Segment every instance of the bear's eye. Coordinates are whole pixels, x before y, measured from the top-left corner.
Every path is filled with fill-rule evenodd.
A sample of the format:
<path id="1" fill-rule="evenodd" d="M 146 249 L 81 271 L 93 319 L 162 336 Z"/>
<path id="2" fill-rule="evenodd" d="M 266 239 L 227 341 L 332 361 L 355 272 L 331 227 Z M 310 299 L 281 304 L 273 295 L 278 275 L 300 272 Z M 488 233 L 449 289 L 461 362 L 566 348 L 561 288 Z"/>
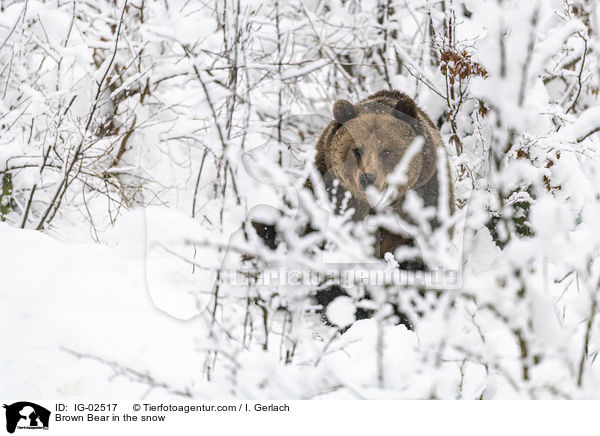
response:
<path id="1" fill-rule="evenodd" d="M 381 157 L 384 158 L 389 157 L 391 153 L 391 150 L 387 149 L 385 149 L 380 152 Z"/>
<path id="2" fill-rule="evenodd" d="M 363 149 L 364 148 L 355 146 L 355 147 L 352 148 L 352 152 L 355 156 L 357 158 L 361 158 L 363 154 Z"/>

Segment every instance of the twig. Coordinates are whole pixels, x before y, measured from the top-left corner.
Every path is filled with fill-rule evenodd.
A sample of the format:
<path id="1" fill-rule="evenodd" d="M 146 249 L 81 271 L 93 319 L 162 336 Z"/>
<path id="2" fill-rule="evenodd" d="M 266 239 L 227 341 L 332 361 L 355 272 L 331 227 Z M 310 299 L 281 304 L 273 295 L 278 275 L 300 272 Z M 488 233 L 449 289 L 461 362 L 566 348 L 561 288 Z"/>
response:
<path id="1" fill-rule="evenodd" d="M 192 398 L 192 395 L 189 389 L 182 390 L 171 387 L 168 383 L 157 380 L 148 373 L 144 373 L 114 361 L 90 354 L 78 352 L 68 348 L 61 347 L 61 350 L 74 356 L 80 359 L 86 359 L 93 360 L 109 367 L 114 371 L 116 375 L 122 375 L 134 382 L 147 385 L 150 389 L 154 389 L 158 388 L 163 389 L 169 393 L 186 398 Z"/>

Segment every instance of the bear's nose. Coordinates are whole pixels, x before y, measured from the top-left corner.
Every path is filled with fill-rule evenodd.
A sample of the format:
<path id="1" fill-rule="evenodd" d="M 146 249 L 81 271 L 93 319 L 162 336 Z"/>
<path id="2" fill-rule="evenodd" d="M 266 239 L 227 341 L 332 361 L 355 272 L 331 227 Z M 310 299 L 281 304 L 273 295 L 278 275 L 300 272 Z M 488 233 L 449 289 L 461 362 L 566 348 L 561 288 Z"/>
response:
<path id="1" fill-rule="evenodd" d="M 359 181 L 360 185 L 363 190 L 366 190 L 367 187 L 374 184 L 376 179 L 375 175 L 369 174 L 361 174 L 359 177 Z"/>

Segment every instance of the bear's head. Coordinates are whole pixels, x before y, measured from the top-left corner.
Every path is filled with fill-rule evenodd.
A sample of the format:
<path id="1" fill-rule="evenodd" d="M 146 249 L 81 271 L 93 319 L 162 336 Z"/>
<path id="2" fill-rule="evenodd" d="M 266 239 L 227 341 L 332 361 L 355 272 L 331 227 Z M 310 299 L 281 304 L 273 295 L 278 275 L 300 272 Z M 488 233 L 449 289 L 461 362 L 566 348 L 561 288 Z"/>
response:
<path id="1" fill-rule="evenodd" d="M 393 201 L 403 196 L 407 191 L 423 185 L 428 181 L 435 169 L 435 151 L 426 130 L 427 126 L 419 119 L 418 109 L 414 101 L 406 96 L 394 102 L 371 101 L 354 105 L 345 100 L 336 100 L 333 110 L 334 119 L 333 126 L 323 144 L 324 148 L 326 170 L 359 200 L 367 201 L 366 191 L 371 185 L 381 192 L 385 192 L 389 188 L 395 188 Z M 424 142 L 419 153 L 416 153 L 408 164 L 405 175 L 405 183 L 400 186 L 389 187 L 388 177 L 400 162 L 407 150 L 418 136 L 423 136 Z"/>

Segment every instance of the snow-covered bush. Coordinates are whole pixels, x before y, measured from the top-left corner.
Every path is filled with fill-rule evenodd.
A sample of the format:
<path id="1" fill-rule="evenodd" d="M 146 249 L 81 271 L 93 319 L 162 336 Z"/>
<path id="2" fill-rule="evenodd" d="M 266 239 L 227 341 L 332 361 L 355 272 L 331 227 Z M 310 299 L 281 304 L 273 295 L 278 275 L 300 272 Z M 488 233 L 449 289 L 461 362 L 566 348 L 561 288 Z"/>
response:
<path id="1" fill-rule="evenodd" d="M 41 2 L 1 2 L 0 31 L 0 219 L 15 227 L 41 230 L 61 238 L 110 242 L 106 232 L 131 208 L 165 206 L 195 220 L 199 228 L 183 226 L 168 239 L 169 214 L 161 214 L 159 238 L 147 240 L 163 256 L 186 262 L 198 279 L 198 311 L 205 328 L 194 333 L 205 364 L 192 385 L 174 386 L 169 392 L 227 397 L 270 398 L 597 398 L 600 376 L 595 360 L 599 347 L 598 292 L 600 285 L 600 190 L 599 19 L 595 1 L 463 1 L 313 0 L 305 2 L 266 0 L 261 2 L 158 0 Z M 308 178 L 319 184 L 312 163 L 317 137 L 328 121 L 335 99 L 356 101 L 380 89 L 399 89 L 414 97 L 438 125 L 447 144 L 461 227 L 451 241 L 436 243 L 431 255 L 443 265 L 459 263 L 460 286 L 433 289 L 391 283 L 375 286 L 357 275 L 345 286 L 348 294 L 328 309 L 328 317 L 347 330 L 322 324 L 309 296 L 325 284 L 338 284 L 351 264 L 394 270 L 394 258 L 377 263 L 370 252 L 369 227 L 333 213 L 326 197 L 303 188 Z M 272 251 L 256 236 L 250 221 L 260 218 L 277 225 L 282 244 Z M 311 282 L 264 283 L 268 271 L 317 277 Z M 400 307 L 414 323 L 414 332 L 391 322 L 392 307 Z M 354 310 L 361 304 L 373 317 L 352 323 Z M 139 383 L 149 381 L 129 370 L 120 373 Z M 150 385 L 161 389 L 176 382 Z M 150 363 L 139 371 L 154 371 Z"/>

